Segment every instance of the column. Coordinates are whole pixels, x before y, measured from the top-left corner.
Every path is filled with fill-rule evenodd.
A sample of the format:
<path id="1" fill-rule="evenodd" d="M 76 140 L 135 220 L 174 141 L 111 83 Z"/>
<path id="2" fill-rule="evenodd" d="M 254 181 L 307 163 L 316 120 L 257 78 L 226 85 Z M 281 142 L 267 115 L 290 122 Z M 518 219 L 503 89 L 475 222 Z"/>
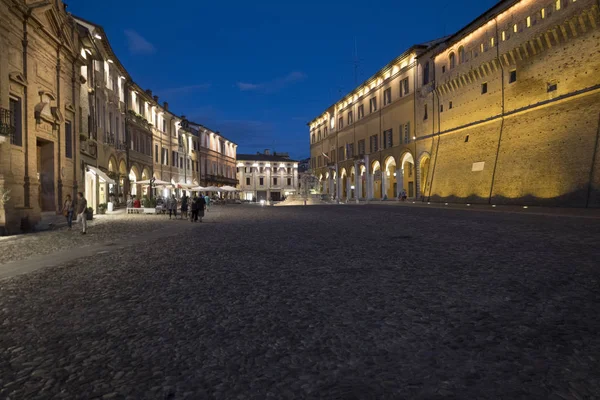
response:
<path id="1" fill-rule="evenodd" d="M 335 169 L 336 175 L 336 203 L 338 204 L 340 203 L 341 191 L 342 181 L 339 172 L 338 164 L 336 163 Z"/>
<path id="2" fill-rule="evenodd" d="M 387 185 L 388 181 L 387 174 L 387 170 L 385 170 L 381 169 L 381 177 L 382 175 L 381 184 L 381 200 L 383 201 L 387 194 Z"/>
<path id="3" fill-rule="evenodd" d="M 354 197 L 357 204 L 359 203 L 359 199 L 362 193 L 361 182 L 360 170 L 358 162 L 354 162 L 355 172 L 355 176 L 354 187 L 355 185 Z"/>
<path id="4" fill-rule="evenodd" d="M 369 157 L 367 154 L 365 157 L 365 164 L 366 170 L 365 175 L 366 173 L 365 182 L 366 188 L 365 192 L 366 196 L 366 200 L 368 201 L 372 199 L 373 186 L 371 182 L 370 163 Z"/>
<path id="5" fill-rule="evenodd" d="M 402 191 L 403 185 L 403 177 L 402 170 L 403 169 L 399 168 L 395 170 L 397 186 L 395 195 L 397 199 Z"/>

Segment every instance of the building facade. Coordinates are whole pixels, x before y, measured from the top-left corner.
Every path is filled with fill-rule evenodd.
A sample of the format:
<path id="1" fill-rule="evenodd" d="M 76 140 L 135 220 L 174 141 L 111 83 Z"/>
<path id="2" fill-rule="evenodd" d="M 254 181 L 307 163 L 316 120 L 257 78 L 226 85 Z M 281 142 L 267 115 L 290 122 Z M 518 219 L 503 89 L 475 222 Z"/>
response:
<path id="1" fill-rule="evenodd" d="M 237 154 L 237 180 L 239 183 L 237 187 L 240 191 L 244 200 L 253 201 L 280 201 L 288 195 L 297 194 L 299 185 L 298 166 L 298 162 L 291 159 L 287 153 L 271 152 L 265 149 L 264 153 L 248 154 Z"/>
<path id="2" fill-rule="evenodd" d="M 74 195 L 78 188 L 78 162 L 79 98 L 82 87 L 79 80 L 80 54 L 80 44 L 75 25 L 62 2 L 38 2 L 31 5 L 20 2 L 0 0 L 0 110 L 0 190 L 3 194 L 0 206 L 0 223 L 6 233 L 14 233 L 35 224 L 43 212 L 57 213 L 66 194 Z"/>
<path id="3" fill-rule="evenodd" d="M 76 196 L 77 191 L 83 192 L 90 206 L 97 211 L 100 205 L 112 201 L 115 205 L 126 202 L 127 195 L 166 195 L 200 185 L 235 185 L 235 158 L 237 145 L 221 135 L 172 112 L 166 102 L 160 104 L 158 97 L 137 85 L 115 55 L 101 26 L 70 14 L 62 1 L 42 1 L 27 5 L 24 1 L 0 0 L 0 103 L 0 224 L 6 233 L 15 233 L 29 228 L 39 222 L 44 213 L 59 214 L 66 195 Z M 152 191 L 147 184 L 138 183 L 153 178 L 162 180 L 171 184 Z"/>
<path id="4" fill-rule="evenodd" d="M 393 105 L 395 84 L 393 74 L 387 75 L 388 66 L 310 123 L 312 172 L 322 181 L 321 191 L 346 198 L 378 199 L 395 195 L 402 189 L 413 199 L 474 203 L 600 207 L 600 173 L 598 147 L 600 112 L 600 76 L 594 72 L 600 67 L 598 24 L 600 20 L 597 0 L 501 1 L 501 2 L 452 36 L 415 48 L 412 65 L 413 89 L 412 112 L 414 121 L 407 135 L 405 130 L 389 133 L 396 126 L 388 126 L 382 119 L 382 127 L 370 126 L 357 140 L 372 137 L 384 151 L 377 151 L 370 145 L 360 149 L 353 164 L 331 157 L 334 146 L 359 146 L 357 141 L 347 139 L 344 128 L 335 130 L 318 140 L 319 129 L 323 134 L 323 121 L 328 120 L 332 128 L 331 116 L 337 118 L 353 103 L 361 104 L 361 94 L 376 81 L 374 89 L 385 92 L 387 81 L 391 84 Z M 393 110 L 390 103 L 389 110 L 403 120 L 402 111 Z M 348 191 L 348 175 L 357 192 Z M 362 102 L 371 101 L 363 94 Z"/>

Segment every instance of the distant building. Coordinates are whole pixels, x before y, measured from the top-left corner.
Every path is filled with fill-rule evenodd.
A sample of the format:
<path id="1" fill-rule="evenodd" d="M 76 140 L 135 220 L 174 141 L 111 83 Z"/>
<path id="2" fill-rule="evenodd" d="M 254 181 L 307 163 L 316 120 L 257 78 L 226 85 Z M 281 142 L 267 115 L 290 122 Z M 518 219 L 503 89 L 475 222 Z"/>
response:
<path id="1" fill-rule="evenodd" d="M 291 159 L 288 153 L 278 153 L 265 150 L 264 153 L 248 154 L 237 154 L 237 178 L 239 183 L 237 187 L 241 190 L 242 198 L 251 201 L 259 201 L 264 200 L 281 201 L 283 197 L 297 193 L 299 184 L 298 173 L 299 162 Z"/>

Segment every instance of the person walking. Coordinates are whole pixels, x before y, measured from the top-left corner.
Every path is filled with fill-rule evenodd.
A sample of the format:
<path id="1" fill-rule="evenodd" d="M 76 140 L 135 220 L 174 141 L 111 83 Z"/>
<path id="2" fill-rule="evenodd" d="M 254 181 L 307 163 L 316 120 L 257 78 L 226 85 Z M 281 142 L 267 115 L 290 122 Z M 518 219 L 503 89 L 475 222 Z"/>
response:
<path id="1" fill-rule="evenodd" d="M 81 234 L 85 235 L 87 228 L 87 214 L 86 216 L 87 208 L 87 201 L 84 197 L 83 192 L 78 192 L 77 196 L 78 196 L 76 207 L 77 223 L 81 222 L 82 230 Z"/>
<path id="2" fill-rule="evenodd" d="M 192 222 L 196 222 L 198 218 L 198 198 L 199 197 L 195 196 L 194 197 L 191 201 L 191 216 L 190 221 Z"/>
<path id="3" fill-rule="evenodd" d="M 175 220 L 177 217 L 177 200 L 174 194 L 173 194 L 171 198 L 170 197 L 168 205 L 169 213 L 169 219 L 171 219 L 171 218 L 174 213 Z"/>
<path id="4" fill-rule="evenodd" d="M 207 195 L 203 197 L 204 203 L 204 209 L 206 209 L 207 213 L 210 209 L 211 201 L 209 196 Z"/>
<path id="5" fill-rule="evenodd" d="M 204 197 L 200 196 L 197 200 L 197 207 L 196 222 L 198 219 L 198 217 L 201 223 L 204 216 L 206 207 L 206 201 Z"/>
<path id="6" fill-rule="evenodd" d="M 187 219 L 188 217 L 188 199 L 189 199 L 185 193 L 184 193 L 181 200 L 181 219 Z"/>
<path id="7" fill-rule="evenodd" d="M 66 217 L 68 226 L 68 230 L 72 230 L 72 224 L 74 209 L 74 205 L 72 199 L 70 195 L 67 195 L 65 201 L 63 205 L 62 214 Z"/>

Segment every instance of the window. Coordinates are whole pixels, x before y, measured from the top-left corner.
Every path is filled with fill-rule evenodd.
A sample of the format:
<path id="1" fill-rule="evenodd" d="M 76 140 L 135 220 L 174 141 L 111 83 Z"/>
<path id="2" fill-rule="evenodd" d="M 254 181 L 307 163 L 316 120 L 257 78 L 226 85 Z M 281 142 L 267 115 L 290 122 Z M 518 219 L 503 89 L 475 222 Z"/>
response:
<path id="1" fill-rule="evenodd" d="M 338 124 L 338 130 L 341 130 L 343 127 L 343 117 L 339 117 Z"/>
<path id="2" fill-rule="evenodd" d="M 516 33 L 518 32 L 518 24 L 514 24 L 513 27 L 513 32 Z"/>
<path id="3" fill-rule="evenodd" d="M 445 73 L 446 70 L 446 66 L 444 64 L 442 67 L 442 73 Z"/>
<path id="4" fill-rule="evenodd" d="M 427 85 L 429 82 L 430 68 L 430 64 L 428 60 L 425 64 L 423 74 L 423 85 Z"/>
<path id="5" fill-rule="evenodd" d="M 328 129 L 326 125 L 324 128 L 324 136 L 327 136 L 328 134 Z"/>
<path id="6" fill-rule="evenodd" d="M 506 31 L 502 31 L 501 35 L 502 41 L 506 41 Z"/>
<path id="7" fill-rule="evenodd" d="M 155 161 L 157 164 L 159 160 L 158 149 L 158 144 L 155 144 Z"/>
<path id="8" fill-rule="evenodd" d="M 13 98 L 11 97 L 9 101 L 9 107 L 11 115 L 11 125 L 13 128 L 13 133 L 11 137 L 11 144 L 18 146 L 22 146 L 23 133 L 22 126 L 22 104 L 20 98 Z"/>
<path id="9" fill-rule="evenodd" d="M 424 118 L 422 119 L 427 120 L 428 118 L 428 107 L 426 103 L 424 106 Z"/>
<path id="10" fill-rule="evenodd" d="M 246 179 L 246 185 L 249 186 L 250 186 L 250 180 L 251 180 L 248 176 Z"/>
<path id="11" fill-rule="evenodd" d="M 544 19 L 545 19 L 546 15 L 545 8 L 542 8 L 541 11 L 541 18 Z"/>
<path id="12" fill-rule="evenodd" d="M 556 12 L 557 11 L 561 9 L 561 0 L 556 0 L 555 5 Z"/>
<path id="13" fill-rule="evenodd" d="M 405 124 L 404 129 L 404 143 L 406 144 L 410 143 L 411 139 L 410 133 L 410 122 L 409 122 Z"/>
<path id="14" fill-rule="evenodd" d="M 465 53 L 464 48 L 462 45 L 458 50 L 458 63 L 461 64 L 465 62 Z"/>
<path id="15" fill-rule="evenodd" d="M 199 163 L 197 160 L 195 164 L 196 164 L 196 172 L 199 172 Z"/>
<path id="16" fill-rule="evenodd" d="M 495 47 L 495 37 L 491 37 L 490 40 L 490 46 L 491 48 Z"/>
<path id="17" fill-rule="evenodd" d="M 443 113 L 444 109 L 444 107 L 442 103 L 440 106 L 440 112 Z"/>
<path id="18" fill-rule="evenodd" d="M 557 84 L 556 82 L 552 82 L 547 84 L 547 92 L 549 93 L 557 90 Z"/>
<path id="19" fill-rule="evenodd" d="M 287 185 L 290 186 L 292 185 L 292 182 L 291 178 L 287 178 Z"/>
<path id="20" fill-rule="evenodd" d="M 347 156 L 349 159 L 354 157 L 354 143 L 349 143 L 351 144 L 347 144 Z"/>
<path id="21" fill-rule="evenodd" d="M 264 168 L 263 167 L 259 167 L 259 173 L 263 173 Z"/>
<path id="22" fill-rule="evenodd" d="M 287 169 L 287 173 L 290 174 L 292 173 L 292 171 L 291 167 L 288 167 Z"/>
<path id="23" fill-rule="evenodd" d="M 344 148 L 345 147 L 339 147 L 338 150 L 338 161 L 341 161 L 345 159 Z M 289 167 L 288 169 L 288 173 L 290 173 L 289 171 Z"/>
<path id="24" fill-rule="evenodd" d="M 278 179 L 277 178 L 273 178 L 273 185 L 275 185 L 275 187 L 278 183 Z"/>
<path id="25" fill-rule="evenodd" d="M 384 106 L 390 104 L 392 99 L 391 88 L 387 88 L 384 92 Z"/>
<path id="26" fill-rule="evenodd" d="M 363 139 L 358 141 L 358 154 L 360 155 L 364 155 L 365 153 L 366 146 L 365 145 L 365 139 Z"/>
<path id="27" fill-rule="evenodd" d="M 449 103 L 449 109 L 452 109 L 453 107 L 453 103 L 451 100 Z"/>
<path id="28" fill-rule="evenodd" d="M 528 16 L 526 19 L 526 25 L 528 28 L 531 27 L 531 16 Z"/>
<path id="29" fill-rule="evenodd" d="M 348 113 L 347 119 L 348 117 L 348 125 L 352 124 L 353 122 L 353 113 L 354 112 L 350 111 Z"/>
<path id="30" fill-rule="evenodd" d="M 370 153 L 376 152 L 379 150 L 378 135 L 372 135 L 370 138 Z"/>
<path id="31" fill-rule="evenodd" d="M 312 143 L 315 143 L 315 135 L 313 132 L 312 137 Z"/>
<path id="32" fill-rule="evenodd" d="M 516 70 L 512 70 L 511 72 L 510 70 L 509 83 L 513 83 L 516 82 L 517 78 L 517 72 Z"/>
<path id="33" fill-rule="evenodd" d="M 485 47 L 484 43 L 481 43 L 480 46 L 480 53 L 483 53 L 485 51 Z"/>
<path id="34" fill-rule="evenodd" d="M 409 80 L 408 78 L 405 78 L 401 81 L 400 94 L 402 96 L 408 95 L 409 91 Z"/>
<path id="35" fill-rule="evenodd" d="M 449 56 L 449 61 L 450 69 L 451 69 L 455 68 L 456 64 L 456 60 L 455 55 L 452 51 Z"/>
<path id="36" fill-rule="evenodd" d="M 68 158 L 72 158 L 73 156 L 73 144 L 72 127 L 72 123 L 69 121 L 65 121 L 65 157 Z"/>
<path id="37" fill-rule="evenodd" d="M 384 131 L 384 147 L 385 149 L 393 147 L 393 130 L 391 129 Z"/>
<path id="38" fill-rule="evenodd" d="M 166 120 L 163 119 L 162 130 L 164 132 L 166 132 Z"/>
<path id="39" fill-rule="evenodd" d="M 184 166 L 183 161 L 183 157 L 179 157 L 179 168 L 183 169 Z"/>
<path id="40" fill-rule="evenodd" d="M 262 186 L 264 185 L 264 179 L 265 178 L 261 177 L 259 179 L 259 185 Z"/>
<path id="41" fill-rule="evenodd" d="M 487 82 L 483 83 L 482 82 L 481 88 L 481 92 L 482 94 L 486 94 L 488 90 L 488 86 Z"/>
<path id="42" fill-rule="evenodd" d="M 362 104 L 358 106 L 358 119 L 360 119 L 364 117 L 364 104 L 363 106 Z"/>
<path id="43" fill-rule="evenodd" d="M 370 113 L 377 111 L 377 100 L 375 97 L 370 99 Z"/>

